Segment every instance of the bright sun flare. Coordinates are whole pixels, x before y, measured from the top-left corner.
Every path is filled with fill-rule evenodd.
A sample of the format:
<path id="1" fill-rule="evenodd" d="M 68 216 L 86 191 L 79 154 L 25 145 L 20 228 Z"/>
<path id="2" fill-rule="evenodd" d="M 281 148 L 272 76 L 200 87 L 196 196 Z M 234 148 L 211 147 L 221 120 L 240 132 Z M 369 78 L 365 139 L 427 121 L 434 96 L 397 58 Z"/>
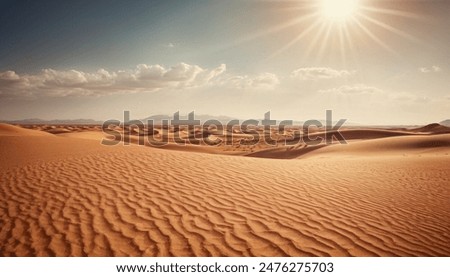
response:
<path id="1" fill-rule="evenodd" d="M 297 8 L 301 11 L 300 15 L 288 21 L 282 23 L 262 32 L 251 39 L 272 33 L 278 32 L 299 24 L 299 33 L 293 36 L 291 40 L 274 52 L 269 58 L 272 58 L 290 48 L 302 40 L 307 46 L 304 52 L 305 57 L 310 56 L 314 50 L 318 60 L 322 59 L 332 49 L 340 51 L 341 57 L 343 62 L 350 58 L 350 54 L 354 53 L 357 43 L 361 43 L 361 39 L 369 40 L 387 51 L 394 54 L 398 54 L 395 50 L 391 48 L 387 41 L 380 38 L 373 28 L 380 29 L 402 37 L 416 43 L 420 43 L 417 39 L 406 32 L 376 17 L 380 15 L 415 20 L 420 19 L 416 14 L 400 10 L 395 10 L 383 7 L 383 1 L 343 0 L 295 0 L 299 3 Z M 391 21 L 395 24 L 395 19 Z M 357 32 L 359 36 L 354 36 Z M 373 4 L 370 2 L 378 2 Z"/>
<path id="2" fill-rule="evenodd" d="M 352 16 L 356 11 L 358 6 L 358 0 L 322 0 L 322 11 L 324 16 L 329 19 L 334 20 L 345 20 Z"/>

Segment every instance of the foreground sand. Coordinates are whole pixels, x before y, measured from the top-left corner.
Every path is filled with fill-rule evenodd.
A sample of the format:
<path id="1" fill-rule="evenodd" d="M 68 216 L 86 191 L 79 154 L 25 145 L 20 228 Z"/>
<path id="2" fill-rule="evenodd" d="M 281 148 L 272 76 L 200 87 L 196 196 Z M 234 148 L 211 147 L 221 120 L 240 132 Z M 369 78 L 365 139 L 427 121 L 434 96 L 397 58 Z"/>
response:
<path id="1" fill-rule="evenodd" d="M 0 256 L 281 256 L 450 256 L 450 134 L 397 136 L 353 141 L 348 145 L 334 145 L 307 152 L 290 152 L 286 149 L 264 150 L 255 155 L 260 158 L 164 150 L 141 146 L 101 146 L 95 133 L 57 135 L 0 124 Z M 296 154 L 295 159 L 267 159 L 284 157 L 287 152 Z"/>

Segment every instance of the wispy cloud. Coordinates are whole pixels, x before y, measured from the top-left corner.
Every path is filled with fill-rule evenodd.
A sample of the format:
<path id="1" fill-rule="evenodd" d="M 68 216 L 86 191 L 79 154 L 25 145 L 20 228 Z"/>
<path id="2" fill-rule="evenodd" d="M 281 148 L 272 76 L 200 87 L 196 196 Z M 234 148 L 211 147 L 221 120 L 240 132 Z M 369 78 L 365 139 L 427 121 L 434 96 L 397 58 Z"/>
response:
<path id="1" fill-rule="evenodd" d="M 49 69 L 45 69 L 36 74 L 28 74 L 20 75 L 13 71 L 0 72 L 0 95 L 5 96 L 66 96 L 71 95 L 75 96 L 92 95 L 97 96 L 102 95 L 145 92 L 151 92 L 166 88 L 176 88 L 180 89 L 187 88 L 204 86 L 226 71 L 226 65 L 223 64 L 213 69 L 205 69 L 197 65 L 190 65 L 183 62 L 169 68 L 166 68 L 160 65 L 151 65 L 141 64 L 130 70 L 109 71 L 102 69 L 92 73 L 75 70 L 68 70 L 64 71 Z"/>
<path id="2" fill-rule="evenodd" d="M 327 67 L 308 67 L 306 68 L 300 68 L 296 70 L 295 70 L 291 73 L 291 77 L 300 79 L 301 80 L 316 80 L 331 79 L 348 77 L 354 73 L 346 70 L 338 70 Z"/>
<path id="3" fill-rule="evenodd" d="M 368 86 L 364 84 L 356 84 L 354 85 L 346 85 L 335 88 L 327 89 L 323 90 L 319 90 L 320 93 L 332 93 L 348 95 L 349 94 L 371 94 L 382 93 L 384 92 L 380 89 L 372 86 Z"/>
<path id="4" fill-rule="evenodd" d="M 442 71 L 441 67 L 434 65 L 430 67 L 422 67 L 418 69 L 420 72 L 425 73 L 437 73 Z"/>
<path id="5" fill-rule="evenodd" d="M 278 76 L 272 73 L 262 73 L 255 76 L 236 76 L 230 77 L 224 80 L 223 84 L 239 89 L 273 89 L 280 84 L 280 80 L 279 80 Z"/>
<path id="6" fill-rule="evenodd" d="M 427 103 L 433 101 L 431 100 L 433 99 L 428 96 L 423 94 L 419 94 L 406 91 L 401 91 L 397 92 L 394 92 L 389 94 L 388 98 L 397 102 L 406 103 Z"/>

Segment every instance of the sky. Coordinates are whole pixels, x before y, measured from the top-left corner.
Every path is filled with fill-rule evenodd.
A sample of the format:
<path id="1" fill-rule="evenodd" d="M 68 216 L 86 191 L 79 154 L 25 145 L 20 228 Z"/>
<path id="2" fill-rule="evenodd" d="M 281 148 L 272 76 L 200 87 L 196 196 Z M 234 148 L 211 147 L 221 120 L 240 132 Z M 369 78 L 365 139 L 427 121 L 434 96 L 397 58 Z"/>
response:
<path id="1" fill-rule="evenodd" d="M 269 110 L 273 118 L 299 120 L 324 119 L 326 110 L 332 110 L 334 118 L 364 124 L 426 124 L 450 118 L 450 16 L 450 0 L 239 0 L 83 1 L 0 1 L 0 120 L 15 120 L 28 118 L 55 119 L 71 119 L 88 118 L 97 120 L 122 119 L 124 110 L 130 111 L 132 119 L 158 114 L 189 113 L 230 116 L 243 119 L 260 118 Z"/>

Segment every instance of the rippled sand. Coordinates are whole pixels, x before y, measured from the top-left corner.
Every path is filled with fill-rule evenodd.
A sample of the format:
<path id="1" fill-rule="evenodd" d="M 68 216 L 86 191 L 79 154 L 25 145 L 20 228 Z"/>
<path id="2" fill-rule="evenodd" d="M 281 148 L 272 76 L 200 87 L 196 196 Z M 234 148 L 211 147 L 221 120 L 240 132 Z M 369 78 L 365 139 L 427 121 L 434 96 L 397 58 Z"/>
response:
<path id="1" fill-rule="evenodd" d="M 367 140 L 358 139 L 347 145 L 334 145 L 292 155 L 285 159 L 268 159 L 296 149 L 262 150 L 258 158 L 157 149 L 143 146 L 124 146 L 106 147 L 99 144 L 98 136 L 94 134 L 57 135 L 5 125 L 0 125 L 0 256 L 450 256 L 450 134 L 429 135 L 383 136 Z"/>

